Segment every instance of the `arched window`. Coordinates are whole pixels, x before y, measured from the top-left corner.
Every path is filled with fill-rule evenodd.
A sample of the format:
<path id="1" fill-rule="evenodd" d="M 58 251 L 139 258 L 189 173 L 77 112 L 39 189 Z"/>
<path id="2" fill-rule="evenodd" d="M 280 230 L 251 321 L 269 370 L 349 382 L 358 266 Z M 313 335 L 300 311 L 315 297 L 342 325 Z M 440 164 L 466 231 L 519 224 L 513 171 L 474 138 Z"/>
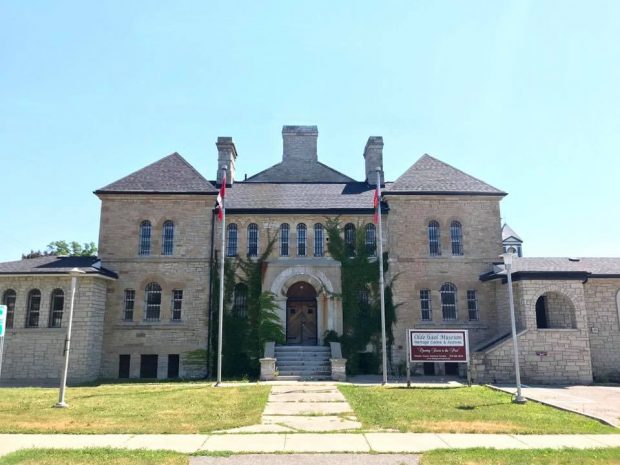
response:
<path id="1" fill-rule="evenodd" d="M 32 289 L 28 295 L 28 303 L 26 319 L 26 328 L 34 328 L 38 327 L 39 323 L 40 308 L 41 300 L 41 292 L 37 289 Z"/>
<path id="2" fill-rule="evenodd" d="M 305 224 L 301 223 L 297 225 L 297 256 L 306 256 L 306 235 L 307 229 Z"/>
<path id="3" fill-rule="evenodd" d="M 161 304 L 162 296 L 161 297 L 162 289 L 158 283 L 152 282 L 146 286 L 145 291 L 145 321 L 159 321 L 160 317 Z"/>
<path id="4" fill-rule="evenodd" d="M 428 227 L 429 252 L 431 256 L 441 256 L 440 243 L 440 227 L 437 221 L 434 220 L 429 222 Z"/>
<path id="5" fill-rule="evenodd" d="M 13 328 L 14 324 L 14 314 L 16 298 L 16 291 L 12 289 L 9 289 L 4 292 L 2 303 L 7 307 L 6 324 L 6 328 L 9 329 Z"/>
<path id="6" fill-rule="evenodd" d="M 232 223 L 227 226 L 227 231 L 228 235 L 227 240 L 227 245 L 226 256 L 230 257 L 234 257 L 237 255 L 238 237 L 238 233 L 237 224 Z"/>
<path id="7" fill-rule="evenodd" d="M 49 328 L 60 328 L 62 324 L 62 320 L 64 307 L 64 294 L 63 290 L 57 288 L 52 291 L 50 308 L 49 323 Z"/>
<path id="8" fill-rule="evenodd" d="M 376 238 L 376 228 L 374 224 L 367 224 L 365 232 L 365 243 L 368 256 L 375 256 L 377 247 Z"/>
<path id="9" fill-rule="evenodd" d="M 253 257 L 258 256 L 258 242 L 259 238 L 258 225 L 252 222 L 248 227 L 248 256 Z"/>
<path id="10" fill-rule="evenodd" d="M 347 223 L 344 228 L 345 248 L 346 253 L 348 257 L 352 257 L 355 255 L 356 235 L 356 227 L 351 223 Z"/>
<path id="11" fill-rule="evenodd" d="M 452 221 L 450 226 L 451 238 L 451 243 L 452 255 L 458 256 L 463 255 L 462 238 L 462 227 L 460 222 L 456 221 Z"/>
<path id="12" fill-rule="evenodd" d="M 280 227 L 280 255 L 284 257 L 289 256 L 289 239 L 290 227 L 288 223 L 283 223 Z"/>
<path id="13" fill-rule="evenodd" d="M 324 256 L 324 228 L 322 224 L 318 223 L 314 225 L 314 257 L 320 257 Z"/>
<path id="14" fill-rule="evenodd" d="M 162 232 L 162 255 L 173 255 L 174 230 L 174 224 L 172 220 L 168 220 L 163 223 Z"/>
<path id="15" fill-rule="evenodd" d="M 421 319 L 424 321 L 432 321 L 432 310 L 431 293 L 430 289 L 421 289 L 420 292 Z"/>
<path id="16" fill-rule="evenodd" d="M 151 245 L 151 225 L 150 221 L 146 220 L 140 224 L 139 250 L 139 255 L 150 255 Z"/>
<path id="17" fill-rule="evenodd" d="M 247 287 L 244 283 L 239 283 L 235 285 L 234 292 L 233 313 L 238 317 L 243 318 L 247 317 Z"/>
<path id="18" fill-rule="evenodd" d="M 444 283 L 441 287 L 440 291 L 441 297 L 442 314 L 443 320 L 457 320 L 457 312 L 456 297 L 457 289 L 455 285 L 451 283 Z"/>

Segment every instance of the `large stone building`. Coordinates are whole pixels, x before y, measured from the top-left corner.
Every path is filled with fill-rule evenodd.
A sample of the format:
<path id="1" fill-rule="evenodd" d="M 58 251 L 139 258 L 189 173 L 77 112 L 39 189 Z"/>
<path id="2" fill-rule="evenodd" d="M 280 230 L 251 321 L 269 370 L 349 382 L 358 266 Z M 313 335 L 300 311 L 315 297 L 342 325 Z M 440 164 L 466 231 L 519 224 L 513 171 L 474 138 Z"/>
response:
<path id="1" fill-rule="evenodd" d="M 426 154 L 393 182 L 383 180 L 383 138 L 370 136 L 362 154 L 366 178 L 360 182 L 319 162 L 316 127 L 288 126 L 283 127 L 283 161 L 247 179 L 238 179 L 236 167 L 241 161 L 231 138 L 220 137 L 211 164 L 214 179 L 210 181 L 175 153 L 94 192 L 102 200 L 98 258 L 47 257 L 0 264 L 0 296 L 10 309 L 2 377 L 25 382 L 58 378 L 66 329 L 69 270 L 75 266 L 88 273 L 79 282 L 76 307 L 75 344 L 70 376 L 74 381 L 101 378 L 158 378 L 208 376 L 206 364 L 190 363 L 188 355 L 207 350 L 213 281 L 210 268 L 214 256 L 221 256 L 221 234 L 214 207 L 224 165 L 227 169 L 225 256 L 260 256 L 272 237 L 278 240 L 264 267 L 262 287 L 275 295 L 288 345 L 322 345 L 326 332 L 343 333 L 341 264 L 328 255 L 325 219 L 337 217 L 344 227 L 344 241 L 352 246 L 356 230 L 363 228 L 366 245 L 374 252 L 378 235 L 372 220 L 377 167 L 381 170 L 384 248 L 387 253 L 397 311 L 392 351 L 393 365 L 404 359 L 405 331 L 411 328 L 468 329 L 473 356 L 472 373 L 476 382 L 513 380 L 512 347 L 505 271 L 498 257 L 511 239 L 521 241 L 516 234 L 501 233 L 500 202 L 506 193 Z M 585 383 L 620 376 L 620 259 L 586 258 L 515 258 L 513 267 L 515 299 L 523 380 L 538 383 Z M 462 366 L 438 363 L 415 367 L 427 374 L 465 374 Z M 244 306 L 243 289 L 238 288 L 234 304 Z"/>

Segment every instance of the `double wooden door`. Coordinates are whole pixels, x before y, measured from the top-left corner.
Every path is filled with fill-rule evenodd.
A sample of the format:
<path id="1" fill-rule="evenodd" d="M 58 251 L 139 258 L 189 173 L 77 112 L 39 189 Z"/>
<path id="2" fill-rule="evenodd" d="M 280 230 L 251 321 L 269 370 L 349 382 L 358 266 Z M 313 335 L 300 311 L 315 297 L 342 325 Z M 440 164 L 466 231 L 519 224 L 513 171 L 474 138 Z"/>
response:
<path id="1" fill-rule="evenodd" d="M 287 344 L 298 345 L 317 345 L 317 308 L 316 301 L 289 301 L 287 307 Z"/>

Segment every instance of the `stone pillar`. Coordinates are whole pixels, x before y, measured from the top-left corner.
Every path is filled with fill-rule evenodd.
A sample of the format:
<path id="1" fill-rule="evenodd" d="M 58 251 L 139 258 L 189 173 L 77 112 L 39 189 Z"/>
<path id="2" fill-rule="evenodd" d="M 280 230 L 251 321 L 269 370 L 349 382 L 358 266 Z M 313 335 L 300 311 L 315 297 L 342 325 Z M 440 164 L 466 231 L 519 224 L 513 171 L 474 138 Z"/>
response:
<path id="1" fill-rule="evenodd" d="M 260 361 L 260 380 L 265 381 L 272 381 L 276 379 L 276 358 L 263 358 L 258 361 Z"/>

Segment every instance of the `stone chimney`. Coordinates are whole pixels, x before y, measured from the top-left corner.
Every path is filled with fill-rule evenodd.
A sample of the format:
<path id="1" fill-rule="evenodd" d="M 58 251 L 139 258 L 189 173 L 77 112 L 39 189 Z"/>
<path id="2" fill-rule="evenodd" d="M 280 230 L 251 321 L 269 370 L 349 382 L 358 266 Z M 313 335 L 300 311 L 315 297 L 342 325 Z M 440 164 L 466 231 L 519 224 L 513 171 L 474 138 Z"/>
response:
<path id="1" fill-rule="evenodd" d="M 294 160 L 318 161 L 317 152 L 317 147 L 318 131 L 317 126 L 283 126 L 282 132 L 283 142 L 283 162 Z"/>
<path id="2" fill-rule="evenodd" d="M 383 138 L 380 136 L 370 136 L 365 147 L 364 152 L 366 179 L 367 183 L 372 186 L 376 186 L 377 182 L 377 168 L 381 169 L 381 175 L 380 179 L 381 185 L 384 185 L 383 156 Z"/>
<path id="3" fill-rule="evenodd" d="M 218 137 L 216 144 L 218 151 L 218 162 L 216 179 L 218 184 L 221 184 L 223 175 L 222 168 L 225 166 L 227 170 L 227 179 L 226 181 L 228 185 L 233 185 L 235 178 L 235 161 L 237 157 L 237 152 L 232 137 Z"/>

